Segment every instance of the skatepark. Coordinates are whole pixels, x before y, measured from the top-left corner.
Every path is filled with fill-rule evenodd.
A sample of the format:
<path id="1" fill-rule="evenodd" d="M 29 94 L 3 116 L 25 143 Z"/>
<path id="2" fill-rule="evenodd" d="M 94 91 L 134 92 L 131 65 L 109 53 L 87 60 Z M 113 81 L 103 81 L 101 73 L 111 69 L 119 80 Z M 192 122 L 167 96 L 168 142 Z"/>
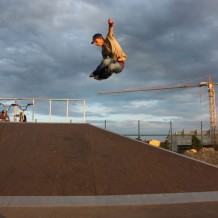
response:
<path id="1" fill-rule="evenodd" d="M 218 172 L 217 167 L 135 140 L 86 124 L 16 123 L 0 123 L 0 172 L 1 176 L 0 185 L 0 217 L 88 217 L 185 217 L 210 217 L 218 217 Z"/>

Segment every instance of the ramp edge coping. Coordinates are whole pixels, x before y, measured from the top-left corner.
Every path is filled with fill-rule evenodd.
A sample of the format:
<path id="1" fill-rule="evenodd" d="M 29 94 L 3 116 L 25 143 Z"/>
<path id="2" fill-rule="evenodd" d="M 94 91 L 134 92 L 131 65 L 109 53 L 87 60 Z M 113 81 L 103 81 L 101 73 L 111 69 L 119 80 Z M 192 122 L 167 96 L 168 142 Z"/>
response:
<path id="1" fill-rule="evenodd" d="M 123 205 L 121 206 L 130 205 L 144 205 L 167 204 L 192 203 L 203 202 L 218 202 L 218 191 L 211 192 L 201 192 L 179 193 L 153 194 L 148 194 L 126 195 L 118 195 L 96 196 L 0 196 L 0 207 L 47 207 L 76 206 L 113 206 Z"/>

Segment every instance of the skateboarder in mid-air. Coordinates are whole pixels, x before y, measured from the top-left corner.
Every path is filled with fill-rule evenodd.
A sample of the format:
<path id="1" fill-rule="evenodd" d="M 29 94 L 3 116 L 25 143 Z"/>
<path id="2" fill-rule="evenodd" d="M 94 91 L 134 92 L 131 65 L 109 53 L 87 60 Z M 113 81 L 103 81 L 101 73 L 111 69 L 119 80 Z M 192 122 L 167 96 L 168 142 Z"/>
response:
<path id="1" fill-rule="evenodd" d="M 117 74 L 121 72 L 124 68 L 124 62 L 127 58 L 127 56 L 123 51 L 121 47 L 117 41 L 116 40 L 113 34 L 114 23 L 111 17 L 108 21 L 109 28 L 108 33 L 106 38 L 103 38 L 102 34 L 98 33 L 94 35 L 91 44 L 102 47 L 102 53 L 103 59 L 99 66 L 97 67 L 95 71 L 90 74 L 90 77 L 94 77 L 94 79 L 98 80 L 102 80 L 106 79 L 112 75 L 112 73 L 116 73 Z"/>

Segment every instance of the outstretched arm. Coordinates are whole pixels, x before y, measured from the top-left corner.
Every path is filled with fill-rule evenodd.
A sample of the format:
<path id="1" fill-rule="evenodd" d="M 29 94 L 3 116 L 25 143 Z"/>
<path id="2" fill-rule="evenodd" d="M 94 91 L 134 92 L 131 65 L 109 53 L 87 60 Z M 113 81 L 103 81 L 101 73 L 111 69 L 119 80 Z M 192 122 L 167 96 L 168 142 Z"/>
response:
<path id="1" fill-rule="evenodd" d="M 109 26 L 108 35 L 111 36 L 113 35 L 113 33 L 114 21 L 110 18 L 109 17 L 108 22 Z"/>

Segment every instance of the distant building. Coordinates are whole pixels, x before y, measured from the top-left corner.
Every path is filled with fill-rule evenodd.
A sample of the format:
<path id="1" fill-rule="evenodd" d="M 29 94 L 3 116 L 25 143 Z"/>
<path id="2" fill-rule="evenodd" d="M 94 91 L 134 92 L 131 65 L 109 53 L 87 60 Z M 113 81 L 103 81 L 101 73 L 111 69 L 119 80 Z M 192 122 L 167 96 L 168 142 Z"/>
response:
<path id="1" fill-rule="evenodd" d="M 175 133 L 171 135 L 169 134 L 167 137 L 169 143 L 172 147 L 172 151 L 176 152 L 180 152 L 183 150 L 185 150 L 191 148 L 192 144 L 192 136 L 195 135 L 201 142 L 203 146 L 211 146 L 211 139 L 210 130 L 187 130 L 183 129 L 182 131 L 178 131 Z M 218 144 L 218 130 L 216 130 L 216 141 Z M 172 145 L 171 143 L 172 140 Z"/>

